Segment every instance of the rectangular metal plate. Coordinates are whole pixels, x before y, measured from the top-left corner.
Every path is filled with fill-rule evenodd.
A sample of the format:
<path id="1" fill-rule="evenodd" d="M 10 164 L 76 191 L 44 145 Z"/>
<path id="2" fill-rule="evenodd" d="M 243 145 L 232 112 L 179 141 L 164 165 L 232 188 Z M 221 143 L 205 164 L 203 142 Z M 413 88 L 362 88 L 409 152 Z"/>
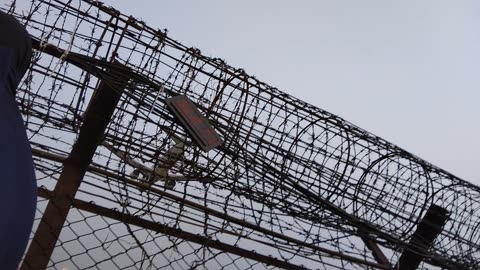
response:
<path id="1" fill-rule="evenodd" d="M 187 132 L 203 151 L 208 151 L 222 144 L 223 141 L 209 122 L 207 118 L 203 116 L 193 102 L 183 95 L 179 95 L 174 97 L 166 99 L 166 104 L 175 117 L 180 122 Z"/>

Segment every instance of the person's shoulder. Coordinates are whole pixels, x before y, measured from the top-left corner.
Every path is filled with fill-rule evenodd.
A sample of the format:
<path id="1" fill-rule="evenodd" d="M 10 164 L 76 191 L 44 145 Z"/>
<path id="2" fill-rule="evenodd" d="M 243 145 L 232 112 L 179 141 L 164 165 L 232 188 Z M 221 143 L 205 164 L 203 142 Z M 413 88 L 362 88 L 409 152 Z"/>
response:
<path id="1" fill-rule="evenodd" d="M 24 25 L 15 18 L 15 17 L 0 10 L 0 47 L 6 49 L 10 49 L 11 53 L 11 58 L 10 65 L 14 70 L 15 76 L 12 71 L 9 79 L 12 81 L 11 89 L 14 94 L 15 89 L 21 78 L 27 70 L 31 60 L 32 52 L 31 38 Z"/>
<path id="2" fill-rule="evenodd" d="M 2 39 L 4 38 L 3 34 L 6 33 L 13 35 L 11 36 L 7 36 L 10 38 L 18 36 L 22 36 L 22 38 L 29 37 L 28 33 L 23 24 L 22 24 L 13 16 L 4 12 L 4 11 L 0 10 L 0 26 L 1 24 L 0 31 L 2 32 L 2 36 L 0 36 L 1 40 Z"/>

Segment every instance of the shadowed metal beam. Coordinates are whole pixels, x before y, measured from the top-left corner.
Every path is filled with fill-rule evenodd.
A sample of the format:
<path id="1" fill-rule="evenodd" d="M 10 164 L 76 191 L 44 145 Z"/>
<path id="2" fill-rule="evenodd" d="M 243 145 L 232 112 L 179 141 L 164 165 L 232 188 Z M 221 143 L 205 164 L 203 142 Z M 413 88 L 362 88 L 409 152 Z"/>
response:
<path id="1" fill-rule="evenodd" d="M 88 109 L 85 114 L 85 120 L 80 130 L 77 140 L 73 146 L 71 152 L 68 157 L 63 163 L 63 169 L 53 192 L 55 194 L 49 202 L 36 231 L 20 270 L 27 270 L 31 269 L 35 270 L 46 269 L 48 263 L 66 219 L 73 200 L 87 170 L 98 145 L 104 136 L 105 130 L 111 118 L 123 91 L 128 81 L 121 73 L 110 70 L 110 78 L 102 80 L 90 102 Z"/>
<path id="2" fill-rule="evenodd" d="M 440 234 L 448 218 L 448 211 L 442 207 L 432 204 L 427 211 L 425 215 L 418 225 L 416 230 L 409 241 L 410 248 L 406 249 L 395 266 L 395 269 L 402 270 L 416 270 L 422 261 L 423 261 L 428 250 L 432 245 L 437 236 Z"/>

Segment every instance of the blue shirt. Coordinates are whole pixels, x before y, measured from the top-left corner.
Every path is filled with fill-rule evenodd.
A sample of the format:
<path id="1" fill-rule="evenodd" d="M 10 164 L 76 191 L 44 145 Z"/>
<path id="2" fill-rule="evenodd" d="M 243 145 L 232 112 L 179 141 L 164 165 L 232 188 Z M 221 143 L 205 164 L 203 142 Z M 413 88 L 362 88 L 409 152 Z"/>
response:
<path id="1" fill-rule="evenodd" d="M 27 246 L 33 223 L 36 207 L 36 183 L 30 146 L 23 121 L 15 100 L 15 91 L 29 64 L 31 52 L 30 38 L 23 26 L 10 16 L 0 11 L 0 265 L 1 269 L 10 270 L 17 269 Z"/>

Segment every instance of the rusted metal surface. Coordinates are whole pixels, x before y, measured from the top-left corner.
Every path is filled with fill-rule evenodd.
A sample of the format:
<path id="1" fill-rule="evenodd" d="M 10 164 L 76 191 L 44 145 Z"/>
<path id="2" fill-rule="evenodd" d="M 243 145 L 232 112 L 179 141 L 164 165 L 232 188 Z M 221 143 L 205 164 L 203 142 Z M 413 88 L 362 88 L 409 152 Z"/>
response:
<path id="1" fill-rule="evenodd" d="M 53 192 L 54 196 L 52 196 L 43 215 L 27 253 L 21 268 L 23 270 L 33 269 L 38 270 L 46 268 L 59 236 L 61 232 L 73 201 L 98 145 L 104 137 L 105 130 L 108 124 L 120 98 L 128 80 L 127 78 L 122 78 L 122 74 L 117 74 L 121 80 L 101 82 L 95 94 L 85 115 L 83 124 L 80 130 L 77 141 L 73 146 L 71 153 L 63 163 L 63 169 Z M 116 72 L 111 70 L 109 72 Z"/>
<path id="2" fill-rule="evenodd" d="M 391 264 L 375 240 L 365 231 L 360 231 L 359 233 L 361 238 L 365 244 L 367 248 L 371 251 L 373 256 L 378 263 L 385 266 L 387 269 L 391 269 Z"/>
<path id="3" fill-rule="evenodd" d="M 196 142 L 204 151 L 208 151 L 220 145 L 223 141 L 208 121 L 208 119 L 200 113 L 194 104 L 184 95 L 179 95 L 174 97 L 173 97 L 166 100 L 166 104 L 177 119 Z"/>

